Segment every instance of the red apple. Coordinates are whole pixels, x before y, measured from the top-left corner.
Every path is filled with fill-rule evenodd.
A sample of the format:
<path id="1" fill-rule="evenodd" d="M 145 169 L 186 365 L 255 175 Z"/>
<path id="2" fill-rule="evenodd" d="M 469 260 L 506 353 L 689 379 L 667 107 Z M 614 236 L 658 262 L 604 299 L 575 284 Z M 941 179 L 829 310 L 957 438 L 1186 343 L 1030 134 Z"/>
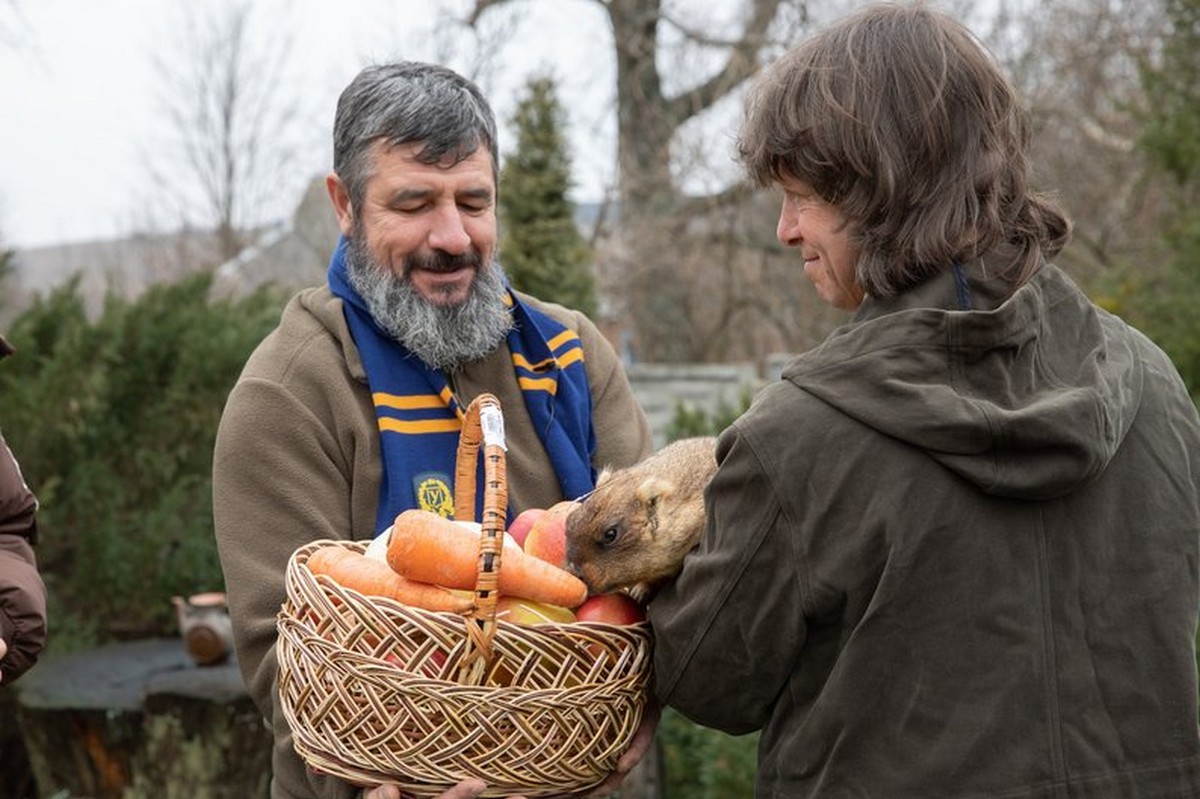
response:
<path id="1" fill-rule="evenodd" d="M 644 608 L 624 592 L 592 595 L 574 611 L 577 621 L 594 621 L 620 625 L 635 624 L 644 621 L 646 617 Z"/>
<path id="2" fill-rule="evenodd" d="M 536 520 L 526 535 L 523 548 L 525 553 L 541 559 L 563 569 L 566 569 L 566 519 L 578 504 L 575 500 L 563 500 L 552 506 Z"/>
<path id="3" fill-rule="evenodd" d="M 513 520 L 507 531 L 518 544 L 523 548 L 527 535 L 537 520 L 548 512 L 545 508 L 529 508 L 518 514 Z"/>

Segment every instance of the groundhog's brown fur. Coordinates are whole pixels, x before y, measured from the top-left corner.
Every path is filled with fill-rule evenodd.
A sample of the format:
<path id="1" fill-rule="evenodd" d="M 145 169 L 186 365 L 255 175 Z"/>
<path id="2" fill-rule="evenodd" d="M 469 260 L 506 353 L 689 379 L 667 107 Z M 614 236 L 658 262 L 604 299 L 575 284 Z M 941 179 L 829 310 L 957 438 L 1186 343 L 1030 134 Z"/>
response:
<path id="1" fill-rule="evenodd" d="M 704 491 L 716 469 L 714 437 L 696 437 L 673 442 L 634 466 L 614 471 L 605 470 L 599 477 L 595 491 L 585 496 L 566 521 L 566 550 L 568 567 L 586 583 L 591 593 L 605 593 L 628 588 L 636 597 L 645 598 L 657 583 L 678 573 L 685 554 L 697 544 L 705 524 Z"/>

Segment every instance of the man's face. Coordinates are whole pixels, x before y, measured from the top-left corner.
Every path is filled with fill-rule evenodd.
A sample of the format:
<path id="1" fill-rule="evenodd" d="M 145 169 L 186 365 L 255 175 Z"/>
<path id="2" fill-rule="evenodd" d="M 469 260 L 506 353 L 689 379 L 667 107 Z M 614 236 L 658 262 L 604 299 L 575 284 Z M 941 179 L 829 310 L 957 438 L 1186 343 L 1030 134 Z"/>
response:
<path id="1" fill-rule="evenodd" d="M 448 372 L 487 356 L 501 344 L 512 325 L 502 271 L 495 259 L 495 195 L 489 154 L 482 150 L 447 170 L 412 160 L 413 147 L 386 149 L 377 144 L 376 171 L 367 182 L 361 213 L 351 208 L 343 186 L 335 175 L 328 183 L 342 229 L 348 240 L 347 271 L 350 283 L 363 300 L 377 324 L 429 366 Z"/>
<path id="2" fill-rule="evenodd" d="M 496 189 L 490 153 L 483 147 L 452 166 L 423 164 L 415 158 L 419 143 L 390 147 L 380 140 L 374 144 L 374 170 L 366 185 L 360 208 L 352 209 L 351 230 L 343 222 L 343 232 L 350 236 L 361 235 L 374 261 L 410 283 L 417 294 L 433 305 L 450 306 L 464 303 L 479 272 L 492 267 L 497 245 Z"/>

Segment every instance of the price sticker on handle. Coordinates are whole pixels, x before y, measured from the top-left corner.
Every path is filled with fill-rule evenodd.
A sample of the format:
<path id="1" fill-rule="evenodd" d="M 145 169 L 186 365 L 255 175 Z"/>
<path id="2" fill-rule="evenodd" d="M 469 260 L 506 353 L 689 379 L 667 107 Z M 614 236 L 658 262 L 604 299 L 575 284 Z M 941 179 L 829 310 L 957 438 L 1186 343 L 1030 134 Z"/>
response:
<path id="1" fill-rule="evenodd" d="M 480 410 L 480 422 L 483 439 L 485 446 L 495 445 L 506 451 L 504 424 L 502 412 L 497 406 L 482 406 Z"/>

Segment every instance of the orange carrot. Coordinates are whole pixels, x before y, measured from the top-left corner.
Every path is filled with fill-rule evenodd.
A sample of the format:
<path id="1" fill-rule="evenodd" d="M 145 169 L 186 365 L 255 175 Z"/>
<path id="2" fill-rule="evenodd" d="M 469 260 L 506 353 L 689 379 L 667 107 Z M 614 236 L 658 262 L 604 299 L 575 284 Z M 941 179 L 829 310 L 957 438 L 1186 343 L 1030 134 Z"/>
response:
<path id="1" fill-rule="evenodd" d="M 466 527 L 429 511 L 410 509 L 398 515 L 393 525 L 387 555 L 388 564 L 397 572 L 411 579 L 453 588 L 472 589 L 477 582 L 480 536 Z M 526 554 L 514 543 L 506 542 L 502 554 L 498 590 L 502 594 L 569 608 L 577 607 L 587 596 L 587 588 L 581 580 L 563 569 Z"/>
<path id="2" fill-rule="evenodd" d="M 462 614 L 470 612 L 473 606 L 473 598 L 459 596 L 440 586 L 412 580 L 396 573 L 385 562 L 365 557 L 362 553 L 334 544 L 319 547 L 308 556 L 307 566 L 315 574 L 325 574 L 340 585 L 366 595 L 390 597 L 404 604 L 433 611 L 444 611 Z"/>

